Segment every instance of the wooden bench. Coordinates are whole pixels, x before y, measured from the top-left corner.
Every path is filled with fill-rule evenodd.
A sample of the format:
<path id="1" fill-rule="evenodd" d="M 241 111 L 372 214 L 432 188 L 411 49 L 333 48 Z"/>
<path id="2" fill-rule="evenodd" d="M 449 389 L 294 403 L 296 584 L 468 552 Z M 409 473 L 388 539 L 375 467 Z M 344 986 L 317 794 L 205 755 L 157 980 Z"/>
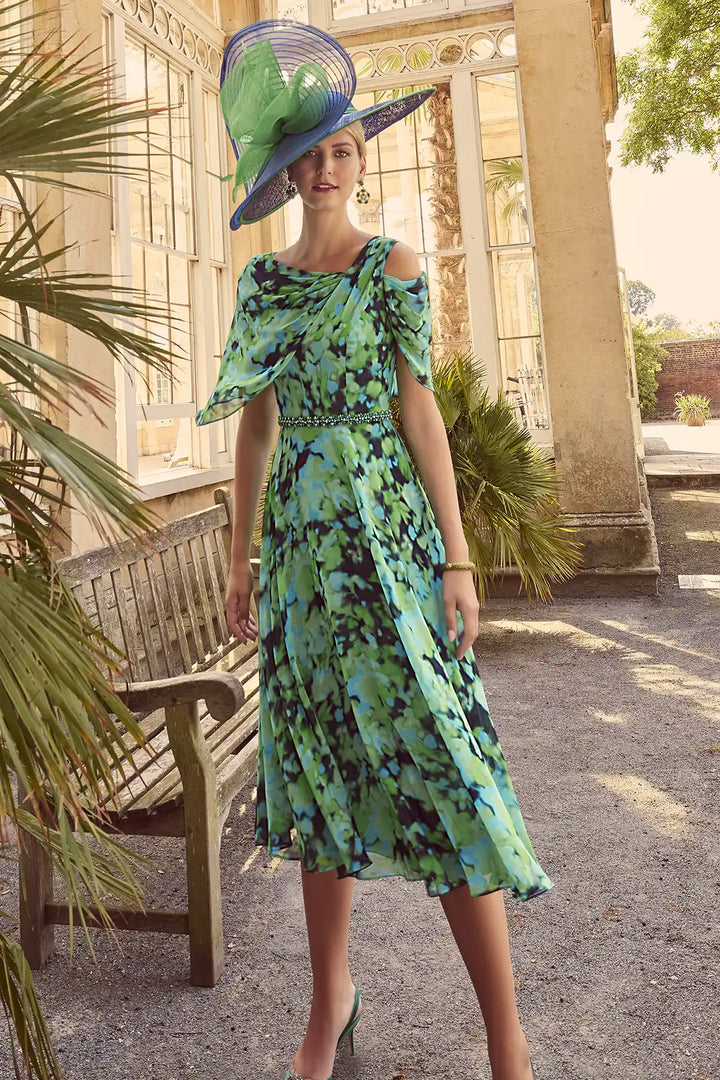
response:
<path id="1" fill-rule="evenodd" d="M 129 734 L 125 739 L 133 761 L 124 765 L 125 778 L 115 770 L 116 790 L 103 806 L 113 826 L 125 834 L 186 837 L 188 909 L 179 911 L 106 907 L 118 929 L 184 934 L 190 938 L 191 983 L 204 986 L 215 986 L 224 966 L 219 856 L 223 826 L 234 797 L 255 771 L 257 745 L 258 694 L 257 641 L 241 644 L 229 635 L 224 608 L 233 516 L 230 492 L 223 488 L 215 491 L 215 505 L 148 534 L 143 544 L 129 540 L 61 561 L 61 573 L 93 621 L 126 657 L 116 684 L 119 694 L 139 720 L 148 742 L 141 748 Z M 24 833 L 21 848 L 21 944 L 32 968 L 41 968 L 54 950 L 54 924 L 69 924 L 69 904 L 54 903 L 51 865 L 44 847 Z M 256 587 L 250 607 L 257 622 L 258 558 L 252 561 Z"/>

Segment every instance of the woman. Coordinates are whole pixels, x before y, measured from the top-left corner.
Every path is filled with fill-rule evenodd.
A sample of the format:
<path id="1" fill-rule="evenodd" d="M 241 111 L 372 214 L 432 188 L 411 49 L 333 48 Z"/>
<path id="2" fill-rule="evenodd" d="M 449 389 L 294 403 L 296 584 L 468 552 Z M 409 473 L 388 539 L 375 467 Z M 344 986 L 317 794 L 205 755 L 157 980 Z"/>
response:
<path id="1" fill-rule="evenodd" d="M 357 182 L 363 202 L 367 139 L 419 106 L 432 88 L 358 112 L 349 104 L 356 78 L 350 59 L 332 38 L 304 24 L 266 21 L 243 29 L 226 47 L 221 102 L 238 160 L 235 182 L 249 191 L 230 225 L 259 220 L 296 195 L 304 203 L 301 236 L 286 250 L 250 258 L 238 282 L 237 306 L 216 389 L 197 422 L 208 423 L 243 407 L 237 438 L 232 558 L 226 599 L 229 629 L 243 642 L 258 638 L 260 689 L 256 840 L 270 854 L 300 860 L 314 994 L 305 1035 L 284 1080 L 331 1080 L 336 1048 L 362 1016 L 362 1003 L 348 968 L 348 932 L 354 882 L 394 875 L 424 881 L 428 895 L 439 897 L 480 1001 L 494 1080 L 531 1080 L 533 1071 L 516 1007 L 503 888 L 526 900 L 554 887 L 538 863 L 517 804 L 471 648 L 478 631 L 478 603 L 460 516 L 448 441 L 431 386 L 428 281 L 415 252 L 407 244 L 357 231 L 348 218 L 347 204 Z M 250 612 L 252 577 L 249 556 L 255 514 L 278 421 L 280 425 L 263 515 L 258 625 Z M 390 421 L 389 400 L 396 393 L 415 465 Z"/>

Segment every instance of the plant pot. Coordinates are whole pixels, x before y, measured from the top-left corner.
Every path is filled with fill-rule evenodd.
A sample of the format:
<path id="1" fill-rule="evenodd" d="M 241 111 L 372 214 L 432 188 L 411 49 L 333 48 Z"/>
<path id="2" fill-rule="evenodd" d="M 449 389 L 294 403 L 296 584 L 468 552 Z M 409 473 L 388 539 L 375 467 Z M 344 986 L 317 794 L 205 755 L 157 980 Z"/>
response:
<path id="1" fill-rule="evenodd" d="M 686 422 L 687 426 L 705 426 L 705 418 L 701 415 L 692 415 L 687 418 Z"/>

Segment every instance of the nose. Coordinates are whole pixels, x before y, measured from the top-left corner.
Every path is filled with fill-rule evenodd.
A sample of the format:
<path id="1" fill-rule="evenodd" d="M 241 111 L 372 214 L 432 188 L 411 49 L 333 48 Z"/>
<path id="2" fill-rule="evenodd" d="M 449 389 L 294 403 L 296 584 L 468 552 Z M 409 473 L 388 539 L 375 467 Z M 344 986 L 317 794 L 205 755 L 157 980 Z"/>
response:
<path id="1" fill-rule="evenodd" d="M 318 158 L 317 170 L 318 176 L 321 176 L 327 172 L 332 173 L 332 168 L 333 160 L 331 155 L 326 158 Z"/>

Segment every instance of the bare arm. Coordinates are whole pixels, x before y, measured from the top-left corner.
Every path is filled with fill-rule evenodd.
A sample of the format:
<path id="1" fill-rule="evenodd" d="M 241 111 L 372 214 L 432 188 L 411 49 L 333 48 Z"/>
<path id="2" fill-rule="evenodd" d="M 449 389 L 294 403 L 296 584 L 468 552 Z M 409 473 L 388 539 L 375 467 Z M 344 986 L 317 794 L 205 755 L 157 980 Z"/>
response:
<path id="1" fill-rule="evenodd" d="M 277 437 L 277 405 L 274 388 L 271 384 L 243 406 L 237 433 L 235 452 L 234 505 L 231 558 L 226 596 L 226 609 L 229 629 L 243 642 L 257 637 L 257 628 L 249 611 L 249 605 L 253 584 L 253 577 L 250 562 L 250 550 L 260 496 L 269 457 Z"/>
<path id="2" fill-rule="evenodd" d="M 463 530 L 455 479 L 447 433 L 432 391 L 414 379 L 402 350 L 397 347 L 396 362 L 399 404 L 404 433 L 415 460 L 442 536 L 447 561 L 467 561 L 469 553 Z M 463 623 L 463 635 L 458 647 L 457 657 L 461 657 L 477 637 L 479 605 L 470 570 L 450 570 L 443 573 L 445 609 L 449 633 L 453 640 L 457 633 L 456 611 L 460 610 Z M 416 253 L 405 244 L 396 243 L 388 255 L 385 266 L 386 273 L 407 281 L 420 275 L 420 265 Z"/>

